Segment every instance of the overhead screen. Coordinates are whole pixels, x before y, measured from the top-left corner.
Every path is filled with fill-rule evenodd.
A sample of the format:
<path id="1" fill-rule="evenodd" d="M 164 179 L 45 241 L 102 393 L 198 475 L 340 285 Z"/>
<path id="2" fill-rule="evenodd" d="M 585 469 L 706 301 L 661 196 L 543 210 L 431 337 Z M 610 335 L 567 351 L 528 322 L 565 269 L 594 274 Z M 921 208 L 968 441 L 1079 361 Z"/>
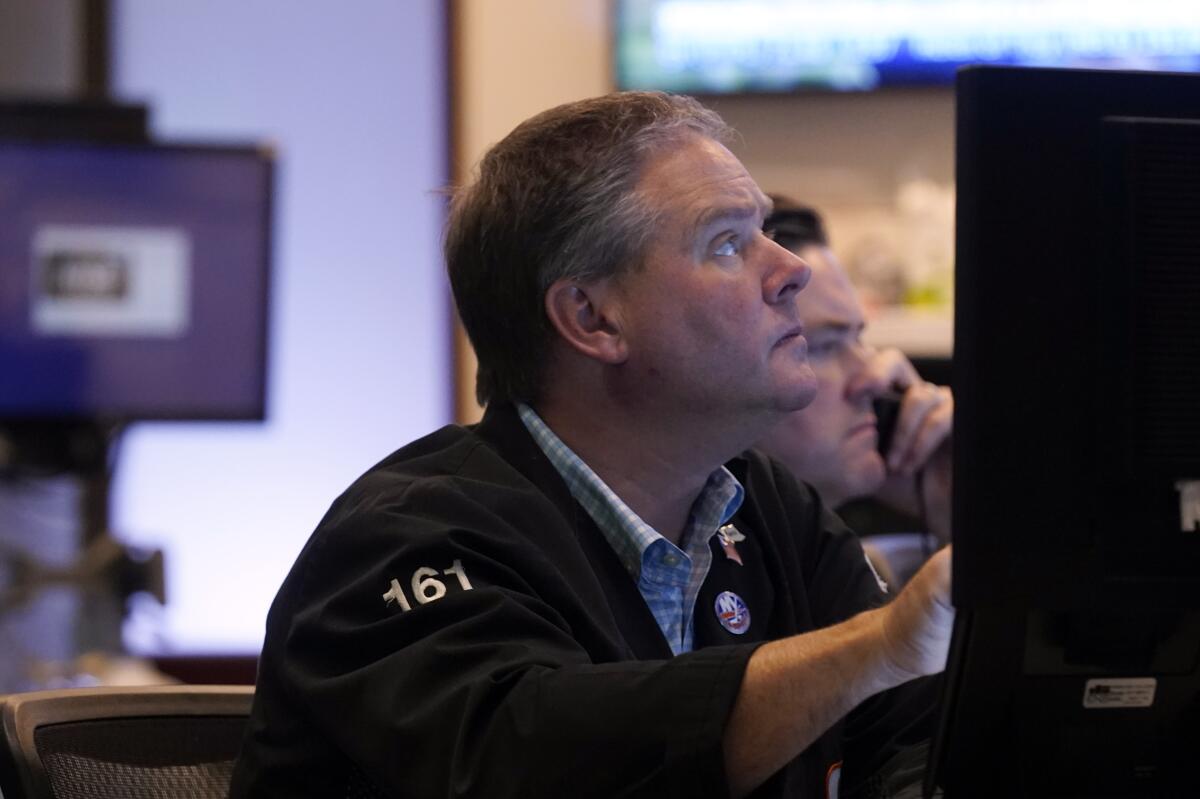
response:
<path id="1" fill-rule="evenodd" d="M 707 94 L 809 90 L 860 91 L 892 86 L 952 85 L 955 69 L 965 64 L 984 64 L 1194 71 L 1200 70 L 1200 17 L 1192 3 L 1164 0 L 1130 3 L 1119 0 L 619 0 L 616 4 L 613 48 L 616 83 L 621 89 L 652 89 Z"/>
<path id="2" fill-rule="evenodd" d="M 259 419 L 264 413 L 271 179 L 270 154 L 251 148 L 120 145 L 0 140 L 0 420 L 45 419 Z"/>

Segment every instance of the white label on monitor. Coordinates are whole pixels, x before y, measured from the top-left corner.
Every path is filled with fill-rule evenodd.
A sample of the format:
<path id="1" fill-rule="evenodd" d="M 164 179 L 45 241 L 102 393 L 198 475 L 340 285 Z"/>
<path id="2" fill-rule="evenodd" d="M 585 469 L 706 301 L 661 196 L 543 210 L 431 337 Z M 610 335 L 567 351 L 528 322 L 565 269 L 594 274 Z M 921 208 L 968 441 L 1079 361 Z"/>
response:
<path id="1" fill-rule="evenodd" d="M 36 334 L 62 336 L 116 336 L 172 338 L 185 334 L 190 323 L 191 243 L 187 234 L 181 229 L 86 226 L 46 225 L 37 230 L 32 241 L 31 326 Z"/>
<path id="2" fill-rule="evenodd" d="M 1153 706 L 1157 682 L 1156 678 L 1104 678 L 1090 680 L 1086 682 L 1082 705 L 1087 709 L 1128 708 L 1143 708 Z"/>

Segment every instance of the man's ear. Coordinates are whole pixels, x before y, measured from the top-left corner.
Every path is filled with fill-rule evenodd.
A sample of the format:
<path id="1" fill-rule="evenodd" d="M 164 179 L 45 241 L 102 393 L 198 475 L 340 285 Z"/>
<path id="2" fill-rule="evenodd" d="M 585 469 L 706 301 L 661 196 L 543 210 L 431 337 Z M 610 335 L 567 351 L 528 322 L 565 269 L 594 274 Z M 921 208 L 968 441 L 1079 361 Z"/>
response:
<path id="1" fill-rule="evenodd" d="M 610 365 L 620 364 L 627 358 L 626 343 L 622 333 L 618 308 L 610 280 L 603 279 L 584 283 L 574 280 L 562 279 L 557 281 L 547 290 L 544 301 L 546 313 L 551 323 L 565 342 L 573 349 L 584 355 Z"/>

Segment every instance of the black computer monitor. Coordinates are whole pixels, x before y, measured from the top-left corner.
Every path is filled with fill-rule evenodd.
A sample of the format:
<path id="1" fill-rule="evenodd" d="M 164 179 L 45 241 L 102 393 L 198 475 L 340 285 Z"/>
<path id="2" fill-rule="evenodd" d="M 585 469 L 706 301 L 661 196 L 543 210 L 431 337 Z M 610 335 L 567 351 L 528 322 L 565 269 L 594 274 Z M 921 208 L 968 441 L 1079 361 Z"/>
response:
<path id="1" fill-rule="evenodd" d="M 0 139 L 0 423 L 105 421 L 117 423 L 143 419 L 262 419 L 265 407 L 272 166 L 271 153 L 252 147 L 179 146 Z"/>
<path id="2" fill-rule="evenodd" d="M 1196 796 L 1193 758 L 1200 749 L 1200 282 L 1200 75 L 1005 68 L 969 68 L 958 76 L 956 321 L 953 384 L 956 391 L 953 598 L 958 609 L 943 711 L 929 776 L 952 797 Z"/>
<path id="3" fill-rule="evenodd" d="M 47 99 L 9 99 L 0 97 L 0 138 L 75 140 L 139 143 L 149 141 L 148 126 L 149 109 L 144 104 L 116 103 L 112 101 Z"/>

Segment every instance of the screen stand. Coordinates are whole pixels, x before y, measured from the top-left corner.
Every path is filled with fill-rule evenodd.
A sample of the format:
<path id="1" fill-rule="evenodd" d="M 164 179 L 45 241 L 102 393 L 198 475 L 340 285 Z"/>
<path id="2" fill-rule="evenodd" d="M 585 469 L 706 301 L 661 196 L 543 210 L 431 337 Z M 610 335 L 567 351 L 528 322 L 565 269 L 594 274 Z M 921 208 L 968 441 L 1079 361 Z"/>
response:
<path id="1" fill-rule="evenodd" d="M 112 533 L 110 523 L 110 495 L 122 427 L 111 423 L 0 423 L 0 589 L 0 623 L 12 637 L 20 636 L 23 651 L 0 655 L 0 668 L 0 690 L 17 690 L 60 678 L 64 663 L 91 651 L 115 656 L 123 653 L 122 628 L 129 596 L 145 591 L 165 601 L 162 551 L 144 552 L 124 546 Z"/>

